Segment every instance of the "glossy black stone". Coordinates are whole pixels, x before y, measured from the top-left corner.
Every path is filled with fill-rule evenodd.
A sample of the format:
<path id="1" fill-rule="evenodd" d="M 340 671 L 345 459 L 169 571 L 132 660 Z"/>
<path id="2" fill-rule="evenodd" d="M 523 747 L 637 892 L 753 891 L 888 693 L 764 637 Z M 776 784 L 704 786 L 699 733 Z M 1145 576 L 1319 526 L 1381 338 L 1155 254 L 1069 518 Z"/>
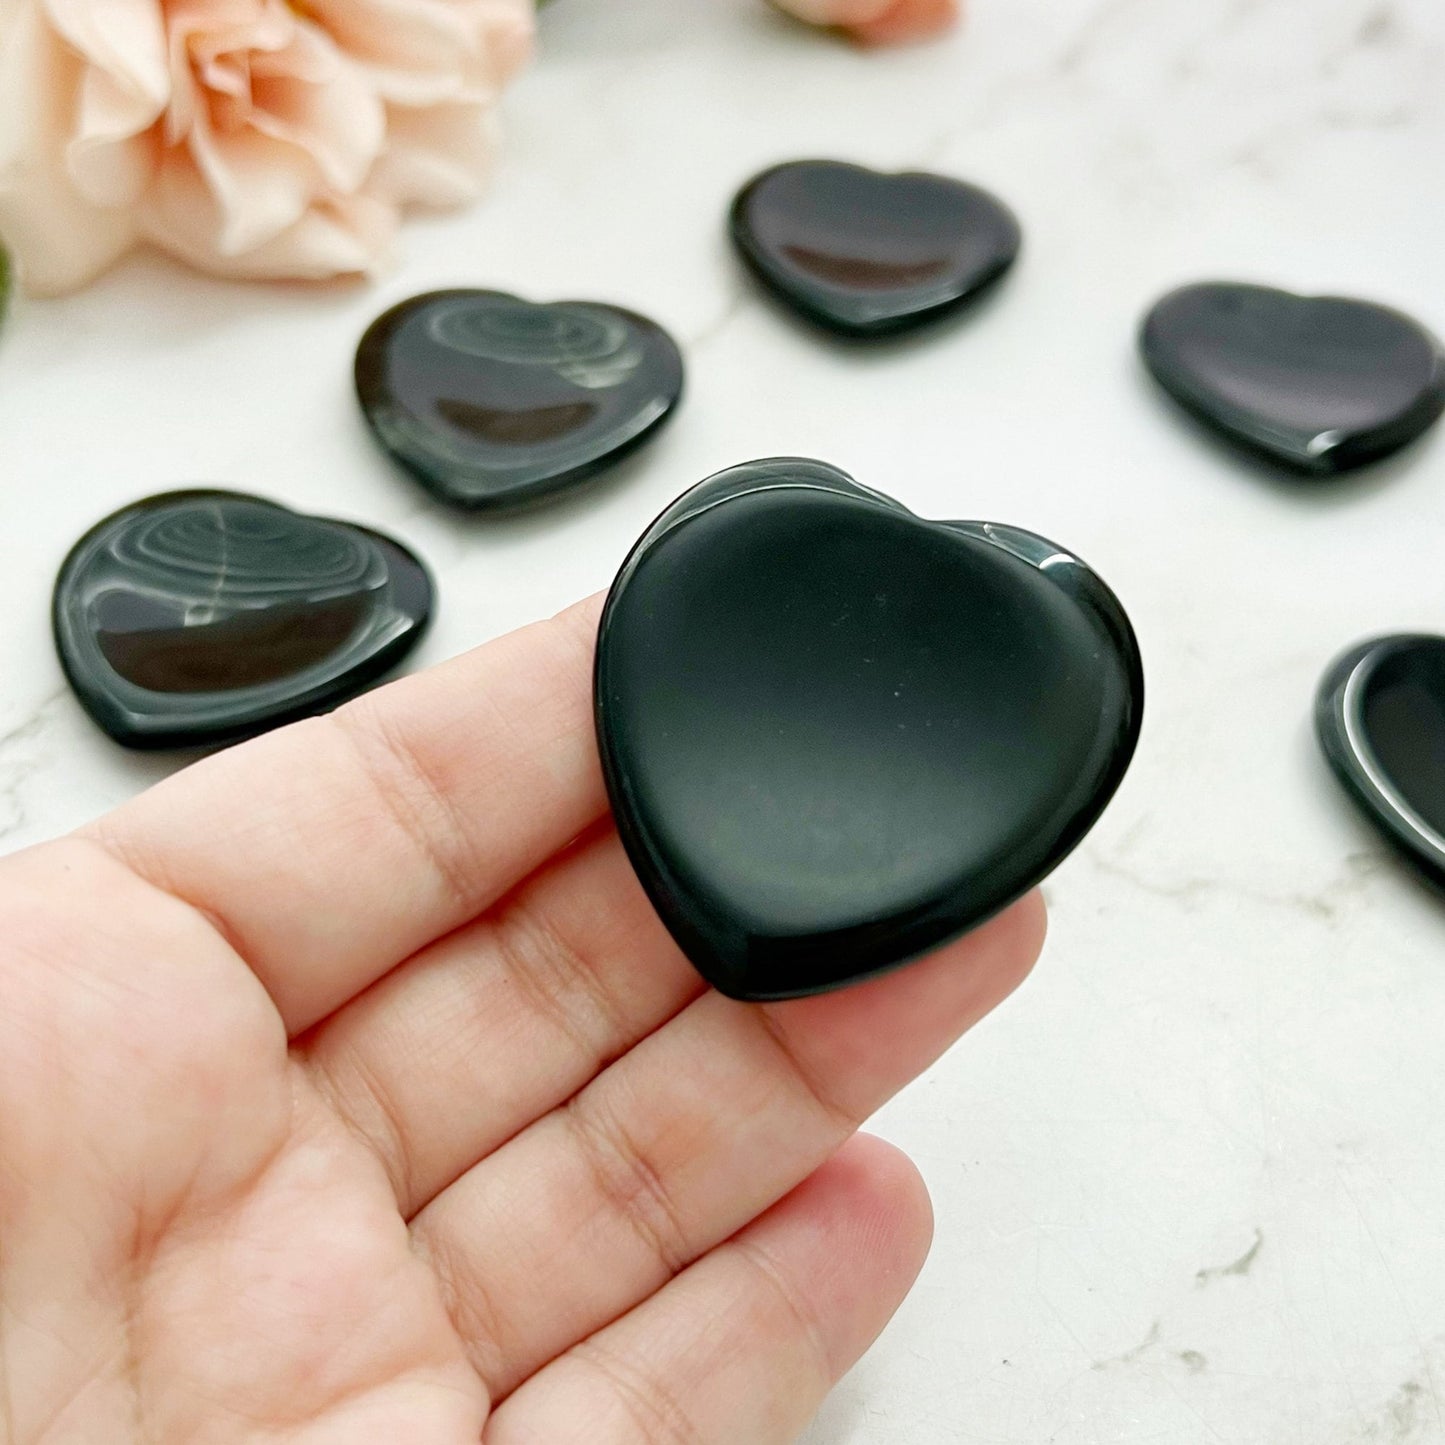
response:
<path id="1" fill-rule="evenodd" d="M 684 370 L 680 352 L 671 337 L 651 320 L 622 308 L 587 301 L 537 305 L 497 291 L 449 290 L 418 296 L 391 309 L 370 326 L 358 348 L 354 372 L 358 396 L 367 421 L 384 447 L 440 500 L 468 509 L 496 510 L 526 505 L 589 479 L 650 438 L 671 414 L 682 396 Z"/>
<path id="2" fill-rule="evenodd" d="M 953 310 L 998 280 L 1014 263 L 1021 245 L 1021 230 L 1012 212 L 991 193 L 953 178 L 918 172 L 887 174 L 840 162 L 811 160 L 787 163 L 763 172 L 744 187 L 733 204 L 730 221 L 731 238 L 745 262 L 772 291 L 814 322 L 845 335 L 868 337 L 904 331 Z"/>
<path id="3" fill-rule="evenodd" d="M 96 722 L 117 741 L 135 748 L 194 746 L 232 741 L 332 707 L 384 674 L 416 645 L 430 620 L 434 592 L 426 570 L 412 553 L 380 533 L 342 522 L 305 516 L 259 498 L 218 489 L 172 492 L 136 503 L 103 520 L 75 545 L 60 569 L 53 598 L 53 627 L 61 664 L 77 696 Z"/>
<path id="4" fill-rule="evenodd" d="M 621 838 L 657 911 L 700 972 L 721 991 L 742 999 L 774 999 L 826 991 L 893 967 L 986 920 L 1037 883 L 1080 841 L 1113 794 L 1133 753 L 1142 714 L 1142 672 L 1133 632 L 1113 593 L 1077 558 L 1032 533 L 981 522 L 928 522 L 822 462 L 784 457 L 737 466 L 694 487 L 658 519 L 626 560 L 603 610 L 596 663 L 595 707 L 604 773 Z"/>
<path id="5" fill-rule="evenodd" d="M 1421 633 L 1380 637 L 1355 646 L 1335 660 L 1323 678 L 1317 695 L 1315 715 L 1317 735 L 1328 762 L 1353 799 L 1386 836 L 1439 882 L 1445 883 L 1445 638 Z"/>
<path id="6" fill-rule="evenodd" d="M 1337 474 L 1388 455 L 1422 434 L 1445 411 L 1445 352 L 1436 338 L 1412 318 L 1376 303 L 1337 297 L 1305 297 L 1267 287 L 1229 282 L 1190 284 L 1165 296 L 1147 315 L 1139 338 L 1144 361 L 1161 386 L 1192 415 L 1237 445 L 1293 469 L 1317 475 Z"/>

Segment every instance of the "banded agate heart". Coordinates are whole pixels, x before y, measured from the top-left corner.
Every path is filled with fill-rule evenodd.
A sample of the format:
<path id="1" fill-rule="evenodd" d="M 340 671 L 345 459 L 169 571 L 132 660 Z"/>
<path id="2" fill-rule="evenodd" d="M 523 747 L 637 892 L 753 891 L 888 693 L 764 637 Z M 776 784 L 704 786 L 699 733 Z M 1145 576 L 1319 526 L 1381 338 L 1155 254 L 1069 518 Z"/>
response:
<path id="1" fill-rule="evenodd" d="M 503 292 L 450 289 L 416 297 L 389 310 L 366 331 L 356 354 L 355 383 L 365 418 L 383 447 L 440 500 L 465 509 L 497 511 L 528 505 L 591 480 L 653 436 L 674 411 L 683 393 L 683 362 L 674 340 L 658 324 L 629 310 L 593 302 L 534 304 Z"/>
<path id="2" fill-rule="evenodd" d="M 361 690 L 401 661 L 420 639 L 432 615 L 433 587 L 421 561 L 393 539 L 353 524 L 302 515 L 259 498 L 217 489 L 162 494 L 124 508 L 98 524 L 75 545 L 60 569 L 53 598 L 53 626 L 60 661 L 76 695 L 95 721 L 117 741 L 134 748 L 195 746 L 232 741 L 328 708 Z"/>

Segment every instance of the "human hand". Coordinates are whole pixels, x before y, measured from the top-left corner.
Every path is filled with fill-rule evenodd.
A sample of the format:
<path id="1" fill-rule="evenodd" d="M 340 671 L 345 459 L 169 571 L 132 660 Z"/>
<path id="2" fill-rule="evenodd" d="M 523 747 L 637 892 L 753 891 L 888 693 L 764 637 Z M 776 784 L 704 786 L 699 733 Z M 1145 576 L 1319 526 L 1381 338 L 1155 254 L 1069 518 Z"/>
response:
<path id="1" fill-rule="evenodd" d="M 0 1439 L 11 1445 L 631 1445 L 779 1445 L 792 1439 L 897 1306 L 922 1263 L 931 1229 L 926 1193 L 908 1161 L 855 1127 L 1019 983 L 1040 948 L 1044 916 L 1036 895 L 926 962 L 844 992 L 781 1005 L 741 1005 L 706 990 L 649 908 L 610 825 L 594 742 L 588 681 L 598 614 L 596 600 L 343 708 L 203 761 L 78 834 L 0 862 Z"/>

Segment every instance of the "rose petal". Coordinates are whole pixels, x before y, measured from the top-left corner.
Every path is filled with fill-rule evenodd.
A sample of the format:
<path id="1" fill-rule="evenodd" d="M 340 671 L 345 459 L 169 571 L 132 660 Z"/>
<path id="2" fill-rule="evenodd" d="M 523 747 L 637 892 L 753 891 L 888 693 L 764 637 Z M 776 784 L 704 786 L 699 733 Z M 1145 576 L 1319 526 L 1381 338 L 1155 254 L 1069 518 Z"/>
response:
<path id="1" fill-rule="evenodd" d="M 866 44 L 895 44 L 927 39 L 945 30 L 955 23 L 960 13 L 959 0 L 899 0 L 875 19 L 853 26 L 851 32 L 855 38 Z"/>
<path id="2" fill-rule="evenodd" d="M 0 0 L 0 156 L 0 220 L 27 272 L 48 290 L 87 278 L 140 236 L 218 274 L 310 276 L 372 272 L 389 254 L 402 204 L 451 205 L 478 194 L 494 147 L 492 113 L 499 89 L 530 54 L 532 0 Z"/>
<path id="3" fill-rule="evenodd" d="M 251 124 L 268 136 L 285 140 L 305 151 L 312 158 L 329 189 L 346 192 L 357 190 L 369 175 L 387 138 L 386 113 L 380 101 L 357 67 L 337 57 L 336 77 L 330 85 L 316 86 L 283 76 L 257 80 L 253 87 Z M 331 46 L 330 40 L 317 34 L 298 38 L 298 43 Z"/>
<path id="4" fill-rule="evenodd" d="M 863 43 L 889 43 L 926 38 L 946 28 L 956 20 L 960 10 L 959 0 L 773 0 L 778 7 L 809 23 L 843 29 Z"/>
<path id="5" fill-rule="evenodd" d="M 184 150 L 173 151 L 171 162 L 162 166 L 145 210 L 148 218 L 162 210 L 170 211 L 175 226 L 193 227 L 205 213 L 190 197 L 190 187 L 179 184 L 193 174 L 211 200 L 209 224 L 215 233 L 210 244 L 218 255 L 229 256 L 256 249 L 296 223 L 321 188 L 313 159 L 300 148 L 248 128 L 223 137 L 213 133 L 208 118 L 198 118 Z M 192 164 L 183 159 L 187 150 Z"/>
<path id="6" fill-rule="evenodd" d="M 169 99 L 170 87 L 163 11 L 157 0 L 42 0 L 44 11 L 57 32 L 90 63 L 107 73 L 118 87 L 128 88 L 149 104 L 152 121 Z"/>
<path id="7" fill-rule="evenodd" d="M 373 173 L 368 189 L 401 205 L 449 208 L 475 200 L 482 191 L 495 149 L 496 123 L 490 105 L 460 104 L 422 108 L 390 107 L 388 114 L 388 144 Z"/>
<path id="8" fill-rule="evenodd" d="M 368 67 L 385 99 L 416 106 L 435 100 L 479 100 L 478 88 L 499 88 L 526 62 L 531 52 L 534 25 L 530 0 L 382 0 L 310 0 L 310 10 L 336 38 L 343 49 Z"/>
<path id="9" fill-rule="evenodd" d="M 134 92 L 117 84 L 109 73 L 92 68 L 85 72 L 81 86 L 77 131 L 67 147 L 67 167 L 77 189 L 93 205 L 111 207 L 135 205 L 154 173 L 156 142 L 153 127 L 156 117 L 137 113 Z"/>
<path id="10" fill-rule="evenodd" d="M 535 33 L 534 7 L 530 0 L 471 0 L 466 6 L 477 43 L 476 58 L 482 63 L 484 75 L 500 88 L 516 76 L 531 58 Z"/>
<path id="11" fill-rule="evenodd" d="M 195 66 L 201 86 L 210 92 L 245 102 L 249 101 L 252 78 L 252 65 L 249 53 L 232 51 L 201 61 L 197 59 Z"/>
<path id="12" fill-rule="evenodd" d="M 312 206 L 294 225 L 255 249 L 227 254 L 214 248 L 215 226 L 176 224 L 162 217 L 157 225 L 147 227 L 147 236 L 161 249 L 211 274 L 243 278 L 313 280 L 376 274 L 391 261 L 398 220 L 395 208 L 367 194 L 346 197 L 329 197 Z M 208 201 L 203 192 L 185 199 L 178 191 L 176 198 L 181 215 L 199 215 Z"/>
<path id="13" fill-rule="evenodd" d="M 173 65 L 179 44 L 185 63 L 203 64 L 227 52 L 283 48 L 288 43 L 295 27 L 295 13 L 277 0 L 166 0 L 166 25 Z"/>
<path id="14" fill-rule="evenodd" d="M 220 27 L 203 7 L 188 22 L 196 27 L 189 34 L 188 51 L 203 81 L 209 84 L 213 72 L 219 79 L 234 71 L 247 78 L 270 65 L 319 84 L 329 83 L 336 73 L 335 46 L 298 48 L 298 39 L 306 25 L 282 0 L 258 0 L 253 18 L 237 16 L 234 22 Z"/>
<path id="15" fill-rule="evenodd" d="M 771 0 L 777 7 L 798 19 L 819 26 L 847 26 L 873 20 L 892 4 L 894 0 Z"/>
<path id="16" fill-rule="evenodd" d="M 333 83 L 321 87 L 274 79 L 256 84 L 243 121 L 231 114 L 224 129 L 202 112 L 195 113 L 187 142 L 196 177 L 204 182 L 213 200 L 208 221 L 217 231 L 209 246 L 218 255 L 232 257 L 257 250 L 295 225 L 319 196 L 359 188 L 374 163 L 384 139 L 385 119 L 381 104 L 358 71 L 336 52 L 331 39 L 309 25 L 294 32 L 292 49 L 304 74 L 323 64 L 316 52 L 326 52 L 325 67 L 333 72 Z M 152 217 L 168 213 L 180 221 L 180 213 L 193 205 L 194 193 L 186 165 L 179 161 L 166 166 L 146 223 L 153 230 Z"/>
<path id="17" fill-rule="evenodd" d="M 74 188 L 66 163 L 67 132 L 77 101 L 85 64 L 46 21 L 37 5 L 26 5 L 14 19 L 0 45 L 0 94 L 6 98 L 0 109 L 0 229 L 27 290 L 40 295 L 60 294 L 84 285 L 131 248 L 138 234 L 135 218 L 129 210 L 94 207 Z"/>
<path id="18" fill-rule="evenodd" d="M 398 215 L 395 208 L 369 195 L 360 193 L 319 202 L 295 227 L 256 252 L 236 258 L 233 275 L 314 280 L 350 275 L 374 276 L 394 262 Z"/>
<path id="19" fill-rule="evenodd" d="M 449 0 L 310 0 L 310 13 L 336 38 L 339 45 L 357 58 L 404 70 L 410 69 L 432 72 L 456 69 L 464 52 L 474 43 L 463 8 Z"/>

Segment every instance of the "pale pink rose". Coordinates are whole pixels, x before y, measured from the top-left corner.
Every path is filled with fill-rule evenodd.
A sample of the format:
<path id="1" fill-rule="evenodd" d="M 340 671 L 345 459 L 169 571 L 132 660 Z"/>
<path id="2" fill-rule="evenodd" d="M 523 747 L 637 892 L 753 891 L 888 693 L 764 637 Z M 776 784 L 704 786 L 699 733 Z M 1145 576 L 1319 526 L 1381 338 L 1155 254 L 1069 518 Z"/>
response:
<path id="1" fill-rule="evenodd" d="M 885 44 L 923 39 L 939 33 L 954 23 L 961 10 L 960 0 L 774 0 L 780 7 L 808 22 L 842 29 L 854 38 L 866 44 Z"/>
<path id="2" fill-rule="evenodd" d="M 138 243 L 147 241 L 208 271 L 230 276 L 313 279 L 371 273 L 386 260 L 403 207 L 461 204 L 478 194 L 492 147 L 493 110 L 500 90 L 530 53 L 532 0 L 0 0 L 0 230 L 30 291 L 49 295 L 81 286 Z"/>

